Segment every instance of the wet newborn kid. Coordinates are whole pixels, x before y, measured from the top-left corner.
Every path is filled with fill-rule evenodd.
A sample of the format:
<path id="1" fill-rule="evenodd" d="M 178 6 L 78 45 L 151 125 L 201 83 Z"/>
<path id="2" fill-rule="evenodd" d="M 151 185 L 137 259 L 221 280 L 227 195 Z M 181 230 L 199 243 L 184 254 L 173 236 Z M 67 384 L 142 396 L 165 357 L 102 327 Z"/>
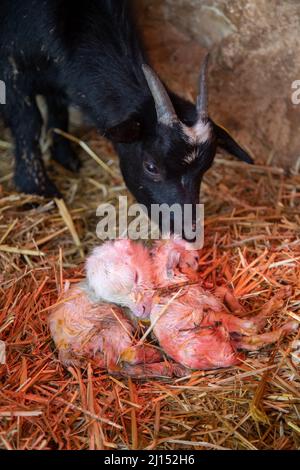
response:
<path id="1" fill-rule="evenodd" d="M 278 308 L 286 292 L 281 292 L 265 306 L 260 314 L 255 317 L 240 318 L 233 314 L 242 309 L 232 294 L 226 289 L 216 289 L 213 294 L 199 286 L 192 285 L 198 276 L 197 269 L 199 260 L 197 251 L 187 250 L 186 242 L 179 240 L 165 242 L 158 242 L 152 252 L 153 268 L 155 275 L 155 284 L 162 292 L 154 297 L 150 318 L 154 334 L 163 350 L 173 359 L 187 368 L 192 369 L 211 369 L 231 366 L 239 363 L 241 357 L 238 350 L 257 350 L 296 330 L 298 326 L 298 322 L 289 322 L 281 328 L 267 333 L 262 333 L 269 315 Z M 167 288 L 186 284 L 190 282 L 191 286 L 178 287 L 174 294 L 174 289 L 169 292 Z M 125 357 L 133 357 L 126 352 Z"/>
<path id="2" fill-rule="evenodd" d="M 141 245 L 125 240 L 109 242 L 94 250 L 86 261 L 87 281 L 76 285 L 64 292 L 49 318 L 49 323 L 52 336 L 59 351 L 59 358 L 66 366 L 70 364 L 80 365 L 85 363 L 87 359 L 92 359 L 96 364 L 112 373 L 141 377 L 148 376 L 170 376 L 174 373 L 181 374 L 180 367 L 161 361 L 161 355 L 157 349 L 149 345 L 136 346 L 135 333 L 135 328 L 121 308 L 109 302 L 113 302 L 130 309 L 135 316 L 142 317 L 150 313 L 147 296 L 142 294 L 152 289 L 151 261 L 148 251 Z M 131 347 L 133 352 L 131 359 L 121 363 L 120 358 L 123 352 Z"/>

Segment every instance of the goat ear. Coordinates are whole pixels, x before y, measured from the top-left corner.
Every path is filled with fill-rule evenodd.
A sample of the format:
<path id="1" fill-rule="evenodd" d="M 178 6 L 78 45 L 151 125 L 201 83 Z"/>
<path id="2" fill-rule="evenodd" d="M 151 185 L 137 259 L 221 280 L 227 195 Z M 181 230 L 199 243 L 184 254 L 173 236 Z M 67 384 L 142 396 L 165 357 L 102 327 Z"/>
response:
<path id="1" fill-rule="evenodd" d="M 104 136 L 113 142 L 118 143 L 131 143 L 140 140 L 141 134 L 141 127 L 140 123 L 134 120 L 129 119 L 105 131 Z"/>
<path id="2" fill-rule="evenodd" d="M 214 123 L 213 122 L 215 132 L 217 137 L 218 146 L 219 146 L 240 160 L 249 164 L 254 164 L 254 160 L 249 154 L 249 153 L 244 150 L 224 128 Z"/>

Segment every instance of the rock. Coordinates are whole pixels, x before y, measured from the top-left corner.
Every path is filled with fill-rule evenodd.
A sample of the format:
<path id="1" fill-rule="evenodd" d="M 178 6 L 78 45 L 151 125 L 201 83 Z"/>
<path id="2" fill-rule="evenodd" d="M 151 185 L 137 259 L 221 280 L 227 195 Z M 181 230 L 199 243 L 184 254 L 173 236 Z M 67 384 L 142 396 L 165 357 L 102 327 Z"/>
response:
<path id="1" fill-rule="evenodd" d="M 299 33 L 300 21 L 300 2 L 296 0 L 281 2 L 273 0 L 179 0 L 175 2 L 171 0 L 139 0 L 136 4 L 139 21 L 144 32 L 150 55 L 157 69 L 170 86 L 183 95 L 195 97 L 198 71 L 205 47 L 211 51 L 210 81 L 210 114 L 217 121 L 229 129 L 235 137 L 253 153 L 257 161 L 271 163 L 291 169 L 300 158 L 300 141 L 298 128 L 300 120 L 300 104 L 296 105 L 292 103 L 292 83 L 300 77 L 300 37 Z"/>

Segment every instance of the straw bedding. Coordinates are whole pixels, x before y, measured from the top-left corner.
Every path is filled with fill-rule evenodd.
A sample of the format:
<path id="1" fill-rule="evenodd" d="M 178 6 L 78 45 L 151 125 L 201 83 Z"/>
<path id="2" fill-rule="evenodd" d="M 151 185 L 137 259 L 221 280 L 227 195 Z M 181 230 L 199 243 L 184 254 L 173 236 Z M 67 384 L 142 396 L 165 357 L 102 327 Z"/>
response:
<path id="1" fill-rule="evenodd" d="M 93 132 L 85 131 L 80 137 L 99 157 L 96 162 L 82 147 L 80 153 L 84 164 L 79 178 L 54 165 L 49 173 L 65 196 L 65 204 L 15 193 L 11 181 L 12 171 L 10 139 L 2 130 L 0 146 L 1 159 L 0 240 L 0 338 L 6 345 L 6 364 L 0 366 L 0 449 L 288 449 L 300 449 L 300 417 L 299 334 L 256 353 L 248 354 L 242 366 L 224 370 L 195 372 L 183 379 L 135 381 L 115 378 L 89 364 L 84 371 L 71 367 L 67 370 L 60 364 L 47 326 L 49 307 L 55 302 L 65 282 L 75 283 L 83 277 L 82 263 L 86 253 L 98 242 L 96 235 L 96 208 L 102 201 L 116 203 L 119 195 L 127 194 L 112 149 Z M 203 278 L 214 284 L 225 284 L 231 287 L 248 312 L 255 313 L 283 286 L 290 286 L 292 292 L 284 307 L 275 313 L 269 322 L 269 328 L 275 328 L 291 318 L 300 321 L 300 174 L 286 176 L 282 169 L 256 166 L 250 168 L 219 155 L 213 169 L 206 177 L 202 188 L 206 214 L 205 246 L 201 253 L 200 263 Z"/>

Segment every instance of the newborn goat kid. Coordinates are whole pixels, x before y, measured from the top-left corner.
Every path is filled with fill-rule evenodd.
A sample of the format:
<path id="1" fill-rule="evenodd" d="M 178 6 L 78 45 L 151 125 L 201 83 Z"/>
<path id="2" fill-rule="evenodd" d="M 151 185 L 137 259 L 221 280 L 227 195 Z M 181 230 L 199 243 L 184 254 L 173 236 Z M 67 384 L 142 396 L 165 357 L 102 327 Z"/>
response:
<path id="1" fill-rule="evenodd" d="M 152 284 L 151 261 L 149 253 L 142 245 L 126 240 L 120 240 L 113 242 L 108 242 L 95 249 L 86 261 L 87 283 L 83 284 L 77 284 L 64 294 L 60 302 L 51 315 L 49 321 L 51 333 L 59 352 L 59 358 L 65 365 L 72 364 L 79 365 L 89 358 L 95 361 L 98 366 L 107 370 L 111 373 L 139 378 L 151 376 L 161 377 L 182 376 L 186 371 L 179 365 L 161 361 L 161 355 L 157 349 L 148 345 L 138 346 L 134 338 L 135 328 L 120 308 L 116 307 L 113 303 L 129 308 L 136 317 L 142 317 L 149 316 Z"/>
<path id="2" fill-rule="evenodd" d="M 148 375 L 172 375 L 171 368 L 158 368 L 151 364 L 160 361 L 161 356 L 157 349 L 148 345 L 134 346 L 134 328 L 121 309 L 111 304 L 101 302 L 95 304 L 85 284 L 77 284 L 64 293 L 58 305 L 50 316 L 49 321 L 50 330 L 54 341 L 59 351 L 59 358 L 65 366 L 84 364 L 87 359 L 93 360 L 96 365 L 102 368 L 107 369 L 109 373 L 137 376 L 141 376 L 143 370 Z M 123 352 L 130 347 L 135 353 L 127 360 L 127 364 L 121 364 L 120 359 Z"/>
<path id="3" fill-rule="evenodd" d="M 266 324 L 268 316 L 281 306 L 283 298 L 289 294 L 286 289 L 279 293 L 263 308 L 261 313 L 255 317 L 249 318 L 239 318 L 232 313 L 243 312 L 242 308 L 229 290 L 222 288 L 216 289 L 214 295 L 199 286 L 187 286 L 172 300 L 174 293 L 161 296 L 153 306 L 150 317 L 154 333 L 164 351 L 172 358 L 186 367 L 193 369 L 210 369 L 230 366 L 238 363 L 240 358 L 236 349 L 251 350 L 257 350 L 268 344 L 275 342 L 283 336 L 295 331 L 298 327 L 298 323 L 290 321 L 281 328 L 271 332 L 260 334 Z M 195 280 L 198 262 L 197 252 L 189 249 L 187 243 L 179 240 L 174 240 L 168 243 L 159 242 L 152 252 L 157 286 L 164 287 L 178 283 L 191 282 Z M 225 302 L 229 308 L 230 314 L 226 311 Z"/>
<path id="4" fill-rule="evenodd" d="M 291 333 L 298 328 L 297 322 L 289 322 L 279 329 L 268 333 L 260 334 L 266 324 L 268 316 L 274 311 L 274 303 L 272 299 L 270 306 L 265 306 L 260 314 L 255 317 L 238 318 L 231 313 L 227 313 L 225 306 L 216 296 L 199 287 L 190 287 L 185 289 L 170 303 L 172 296 L 168 295 L 161 298 L 152 309 L 150 318 L 154 333 L 164 351 L 173 359 L 188 368 L 195 369 L 211 369 L 230 366 L 239 363 L 240 357 L 236 350 L 257 350 L 280 339 L 280 337 Z"/>

